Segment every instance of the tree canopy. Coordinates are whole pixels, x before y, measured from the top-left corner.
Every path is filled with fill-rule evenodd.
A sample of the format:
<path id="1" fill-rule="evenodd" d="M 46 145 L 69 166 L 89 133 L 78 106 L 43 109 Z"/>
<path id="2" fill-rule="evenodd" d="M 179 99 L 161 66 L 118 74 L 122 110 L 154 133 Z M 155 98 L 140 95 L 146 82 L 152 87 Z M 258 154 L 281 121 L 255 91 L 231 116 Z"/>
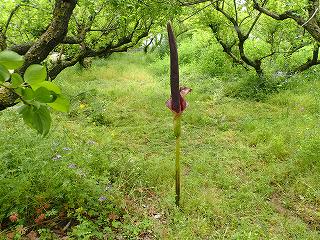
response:
<path id="1" fill-rule="evenodd" d="M 270 1 L 266 0 L 262 1 L 230 0 L 219 0 L 217 1 L 193 1 L 181 3 L 184 6 L 192 6 L 202 12 L 199 17 L 199 21 L 200 25 L 210 27 L 216 40 L 234 63 L 241 64 L 246 69 L 250 68 L 254 69 L 259 76 L 262 76 L 265 69 L 263 61 L 271 58 L 275 59 L 277 56 L 284 57 L 288 57 L 302 49 L 307 56 L 301 57 L 302 61 L 292 64 L 286 71 L 288 75 L 304 71 L 315 65 L 319 64 L 318 56 L 319 48 L 317 32 L 319 21 L 319 1 Z M 279 15 L 278 11 L 285 11 Z"/>
<path id="2" fill-rule="evenodd" d="M 2 12 L 6 12 L 1 18 L 1 49 L 8 48 L 24 56 L 25 60 L 25 65 L 19 70 L 23 72 L 30 65 L 36 63 L 41 63 L 53 51 L 63 54 L 63 59 L 59 58 L 57 62 L 49 66 L 48 73 L 51 79 L 54 79 L 61 71 L 67 67 L 72 66 L 86 58 L 91 57 L 100 57 L 109 56 L 111 53 L 124 51 L 133 46 L 143 38 L 147 36 L 152 26 L 167 19 L 170 14 L 170 5 L 164 1 L 160 3 L 149 1 L 145 1 L 141 2 L 136 0 L 126 1 L 117 0 L 109 1 L 104 0 L 96 1 L 73 0 L 69 1 L 60 0 L 52 1 L 26 1 L 22 0 L 17 2 L 6 2 L 2 4 Z"/>
<path id="3" fill-rule="evenodd" d="M 17 1 L 5 1 L 0 6 L 1 15 L 0 20 L 0 50 L 9 49 L 19 54 L 24 56 L 24 64 L 17 70 L 22 76 L 27 68 L 33 64 L 39 64 L 47 60 L 49 55 L 55 51 L 56 57 L 55 61 L 47 61 L 47 70 L 50 81 L 54 79 L 64 69 L 79 63 L 83 63 L 86 58 L 97 57 L 105 57 L 110 55 L 115 52 L 123 52 L 136 45 L 142 38 L 147 37 L 152 26 L 155 26 L 167 20 L 172 13 L 176 10 L 167 2 L 163 1 L 158 3 L 149 0 L 141 2 L 137 0 L 126 1 L 118 0 L 109 1 L 105 0 L 96 1 L 80 0 L 60 0 L 50 1 L 40 0 L 34 1 L 21 0 Z M 13 94 L 6 89 L 2 89 L 0 93 L 2 101 L 0 101 L 1 109 L 14 105 L 15 97 L 7 98 Z"/>
<path id="4" fill-rule="evenodd" d="M 59 53 L 57 60 L 48 66 L 48 73 L 51 79 L 55 78 L 62 70 L 79 62 L 83 63 L 84 59 L 90 57 L 104 57 L 116 52 L 126 51 L 137 44 L 140 40 L 148 36 L 152 28 L 163 27 L 165 22 L 170 19 L 176 19 L 180 25 L 187 22 L 187 28 L 195 28 L 194 19 L 202 26 L 211 29 L 217 42 L 221 44 L 223 50 L 236 63 L 242 64 L 245 68 L 252 67 L 258 74 L 262 73 L 262 61 L 271 56 L 279 54 L 289 54 L 309 45 L 313 45 L 309 59 L 289 71 L 296 72 L 302 71 L 318 63 L 317 53 L 319 49 L 317 43 L 320 38 L 318 17 L 319 13 L 318 1 L 314 0 L 296 2 L 296 1 L 221 0 L 211 1 L 202 0 L 194 1 L 168 1 L 132 0 L 128 1 L 116 0 L 108 1 L 104 0 L 94 1 L 75 0 L 71 1 L 58 0 L 52 1 L 36 0 L 38 1 L 19 0 L 21 1 L 3 1 L 0 9 L 3 13 L 0 19 L 0 50 L 8 48 L 24 56 L 26 64 L 20 69 L 21 73 L 31 64 L 40 63 L 46 59 L 52 51 Z M 247 50 L 249 42 L 260 45 L 265 45 L 260 55 L 252 54 L 250 49 Z"/>

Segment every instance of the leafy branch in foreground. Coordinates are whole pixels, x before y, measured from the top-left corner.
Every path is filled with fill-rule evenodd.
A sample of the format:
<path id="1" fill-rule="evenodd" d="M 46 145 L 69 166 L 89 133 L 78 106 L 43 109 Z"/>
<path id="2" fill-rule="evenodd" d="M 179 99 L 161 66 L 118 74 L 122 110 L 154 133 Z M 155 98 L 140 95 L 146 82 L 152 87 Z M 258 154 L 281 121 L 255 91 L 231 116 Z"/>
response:
<path id="1" fill-rule="evenodd" d="M 180 177 L 180 147 L 181 127 L 181 123 L 182 113 L 185 109 L 187 107 L 187 103 L 184 98 L 191 90 L 190 88 L 184 87 L 179 88 L 179 75 L 178 54 L 177 47 L 175 38 L 170 22 L 167 25 L 169 43 L 170 51 L 170 76 L 171 94 L 171 98 L 167 101 L 166 105 L 174 114 L 174 133 L 176 140 L 175 163 L 175 170 L 176 174 L 175 178 L 176 182 L 175 183 L 176 195 L 175 202 L 178 207 L 180 206 L 180 192 L 181 188 Z"/>
<path id="2" fill-rule="evenodd" d="M 11 98 L 15 99 L 15 103 L 21 102 L 23 105 L 20 107 L 19 112 L 22 116 L 26 124 L 37 131 L 40 134 L 44 136 L 48 134 L 51 124 L 51 117 L 49 107 L 58 111 L 67 112 L 69 108 L 69 101 L 66 97 L 62 95 L 61 90 L 57 85 L 51 82 L 47 81 L 47 73 L 46 68 L 40 65 L 36 64 L 29 66 L 22 77 L 19 73 L 13 71 L 18 69 L 23 65 L 24 61 L 23 57 L 12 51 L 2 51 L 0 54 L 0 91 L 5 92 L 11 96 Z M 9 106 L 0 106 L 0 108 L 5 108 Z"/>

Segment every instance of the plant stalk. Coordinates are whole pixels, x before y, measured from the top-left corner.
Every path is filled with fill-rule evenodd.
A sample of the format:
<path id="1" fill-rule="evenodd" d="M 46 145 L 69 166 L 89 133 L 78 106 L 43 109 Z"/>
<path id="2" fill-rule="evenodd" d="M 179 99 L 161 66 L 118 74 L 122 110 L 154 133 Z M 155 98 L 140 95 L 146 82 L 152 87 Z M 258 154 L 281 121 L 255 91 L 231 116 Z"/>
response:
<path id="1" fill-rule="evenodd" d="M 177 207 L 181 206 L 180 205 L 180 192 L 181 188 L 180 177 L 181 173 L 180 172 L 180 148 L 181 126 L 181 118 L 182 114 L 180 113 L 181 114 L 176 114 L 176 116 L 174 118 L 174 132 L 176 140 L 175 160 L 175 188 L 176 192 L 175 201 Z"/>

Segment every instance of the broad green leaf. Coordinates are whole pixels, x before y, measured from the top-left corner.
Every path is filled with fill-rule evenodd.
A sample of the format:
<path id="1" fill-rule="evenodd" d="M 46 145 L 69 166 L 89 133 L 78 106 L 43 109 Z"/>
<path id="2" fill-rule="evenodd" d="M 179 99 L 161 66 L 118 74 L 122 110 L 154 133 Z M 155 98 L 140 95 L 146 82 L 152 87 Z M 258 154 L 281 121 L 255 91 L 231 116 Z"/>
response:
<path id="1" fill-rule="evenodd" d="M 47 107 L 42 105 L 39 109 L 31 105 L 25 105 L 20 108 L 19 112 L 22 116 L 24 120 L 25 123 L 32 128 L 38 131 L 38 133 L 44 136 L 47 135 L 50 129 L 51 123 L 51 118 L 50 113 Z"/>
<path id="2" fill-rule="evenodd" d="M 36 64 L 35 64 L 28 67 L 24 75 L 24 78 L 25 82 L 29 83 L 31 86 L 36 85 L 46 80 L 47 74 L 46 68 L 43 66 Z"/>
<path id="3" fill-rule="evenodd" d="M 10 79 L 10 74 L 8 70 L 4 66 L 0 64 L 0 83 L 2 83 Z"/>
<path id="4" fill-rule="evenodd" d="M 32 127 L 33 111 L 33 106 L 25 105 L 23 105 L 23 106 L 19 108 L 19 112 L 23 117 L 24 121 L 28 126 Z"/>
<path id="5" fill-rule="evenodd" d="M 12 51 L 6 50 L 1 52 L 0 53 L 0 64 L 4 66 L 8 69 L 16 69 L 20 68 L 23 64 L 24 60 L 23 57 L 18 54 Z"/>
<path id="6" fill-rule="evenodd" d="M 21 96 L 23 95 L 23 92 L 24 88 L 20 87 L 18 88 L 17 89 L 16 87 L 15 92 Z"/>
<path id="7" fill-rule="evenodd" d="M 50 92 L 47 88 L 41 87 L 36 90 L 35 90 L 34 94 L 35 96 L 35 100 L 40 102 L 43 103 L 52 103 L 55 99 L 55 98 L 51 91 Z"/>
<path id="8" fill-rule="evenodd" d="M 61 90 L 57 85 L 53 83 L 48 81 L 43 81 L 45 82 L 42 82 L 38 84 L 33 85 L 32 87 L 35 91 L 36 90 L 41 87 L 43 87 L 47 89 L 56 93 L 57 94 L 61 94 Z"/>
<path id="9" fill-rule="evenodd" d="M 23 99 L 27 100 L 31 100 L 34 99 L 34 91 L 30 88 L 26 88 L 22 89 L 22 90 L 21 94 L 23 98 Z"/>
<path id="10" fill-rule="evenodd" d="M 17 73 L 13 73 L 11 76 L 11 83 L 13 88 L 16 88 L 20 86 L 24 82 L 22 77 Z"/>
<path id="11" fill-rule="evenodd" d="M 51 116 L 49 111 L 47 107 L 45 106 L 41 106 L 40 108 L 36 110 L 37 115 L 40 128 L 38 129 L 42 129 L 42 135 L 45 136 L 49 133 L 50 128 L 51 124 Z"/>
<path id="12" fill-rule="evenodd" d="M 29 101 L 26 101 L 30 103 L 29 104 L 33 105 L 33 106 L 38 109 L 43 105 L 38 101 L 33 100 Z"/>
<path id="13" fill-rule="evenodd" d="M 48 103 L 47 105 L 54 109 L 58 111 L 64 112 L 68 112 L 70 107 L 70 103 L 69 99 L 68 99 L 65 97 L 60 95 L 53 103 Z"/>

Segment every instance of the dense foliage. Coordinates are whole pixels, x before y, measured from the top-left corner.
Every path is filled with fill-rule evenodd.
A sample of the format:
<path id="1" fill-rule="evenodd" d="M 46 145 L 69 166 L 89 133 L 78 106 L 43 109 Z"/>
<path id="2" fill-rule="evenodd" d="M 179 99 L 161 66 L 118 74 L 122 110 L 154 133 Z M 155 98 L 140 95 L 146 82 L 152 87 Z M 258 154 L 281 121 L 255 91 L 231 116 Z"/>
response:
<path id="1" fill-rule="evenodd" d="M 163 32 L 164 24 L 168 19 L 172 19 L 177 27 L 177 34 L 183 38 L 196 29 L 202 32 L 210 30 L 212 33 L 213 43 L 218 43 L 223 51 L 234 64 L 240 65 L 248 71 L 254 70 L 258 77 L 255 85 L 264 91 L 268 86 L 268 81 L 276 75 L 280 75 L 287 78 L 295 74 L 306 70 L 320 63 L 318 59 L 319 47 L 317 34 L 319 13 L 316 0 L 312 0 L 300 2 L 290 1 L 279 2 L 275 1 L 224 0 L 212 1 L 201 0 L 195 1 L 143 1 L 133 0 L 129 1 L 115 0 L 84 1 L 78 0 L 66 1 L 62 0 L 48 1 L 39 0 L 35 1 L 21 0 L 17 1 L 5 1 L 0 6 L 1 11 L 5 13 L 0 16 L 0 49 L 9 48 L 24 56 L 24 64 L 19 70 L 21 74 L 32 64 L 46 63 L 50 79 L 54 79 L 64 69 L 79 63 L 83 66 L 89 66 L 88 58 L 97 57 L 106 57 L 115 52 L 123 52 L 135 46 L 140 46 L 143 39 L 149 36 L 144 43 L 146 52 L 149 46 L 158 46 L 164 44 Z"/>

